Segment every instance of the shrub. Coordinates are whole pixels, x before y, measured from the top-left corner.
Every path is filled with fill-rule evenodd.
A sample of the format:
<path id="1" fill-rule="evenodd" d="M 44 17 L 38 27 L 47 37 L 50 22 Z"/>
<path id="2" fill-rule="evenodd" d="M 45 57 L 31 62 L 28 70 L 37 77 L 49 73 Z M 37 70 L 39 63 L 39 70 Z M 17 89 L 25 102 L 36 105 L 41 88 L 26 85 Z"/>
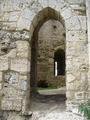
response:
<path id="1" fill-rule="evenodd" d="M 88 120 L 90 120 L 90 101 L 89 99 L 86 103 L 82 103 L 79 107 L 79 109 L 80 113 L 84 115 Z"/>

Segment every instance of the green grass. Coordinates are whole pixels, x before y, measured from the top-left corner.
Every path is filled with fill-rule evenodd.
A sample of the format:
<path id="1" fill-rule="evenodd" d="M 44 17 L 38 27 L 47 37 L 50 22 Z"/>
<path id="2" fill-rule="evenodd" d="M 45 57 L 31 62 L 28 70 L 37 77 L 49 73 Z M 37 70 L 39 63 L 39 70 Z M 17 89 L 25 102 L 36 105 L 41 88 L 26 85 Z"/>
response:
<path id="1" fill-rule="evenodd" d="M 90 100 L 88 100 L 87 103 L 83 103 L 79 106 L 79 110 L 81 114 L 82 113 L 87 119 L 88 120 L 90 120 Z"/>

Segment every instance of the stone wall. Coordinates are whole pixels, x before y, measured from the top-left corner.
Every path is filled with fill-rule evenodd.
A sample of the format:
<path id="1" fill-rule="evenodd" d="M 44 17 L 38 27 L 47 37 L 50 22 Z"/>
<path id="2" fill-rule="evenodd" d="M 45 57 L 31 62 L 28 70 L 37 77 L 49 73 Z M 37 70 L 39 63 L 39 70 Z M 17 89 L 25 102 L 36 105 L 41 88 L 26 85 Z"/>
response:
<path id="1" fill-rule="evenodd" d="M 49 86 L 56 87 L 60 87 L 61 83 L 60 85 L 60 81 L 64 83 L 62 84 L 65 85 L 65 81 L 64 79 L 62 80 L 59 79 L 63 77 L 63 78 L 66 78 L 62 76 L 62 77 L 56 77 L 55 79 L 54 70 L 54 54 L 57 49 L 61 49 L 65 51 L 65 41 L 66 43 L 65 36 L 65 29 L 61 23 L 57 21 L 53 20 L 50 20 L 45 23 L 44 24 L 40 29 L 38 39 L 38 61 L 37 65 L 38 63 L 37 67 L 38 81 L 45 81 L 47 82 Z"/>
<path id="2" fill-rule="evenodd" d="M 30 90 L 30 64 L 31 56 L 31 39 L 36 28 L 40 28 L 44 22 L 49 19 L 54 19 L 59 21 L 65 26 L 66 32 L 66 84 L 67 92 L 66 90 L 67 102 L 67 107 L 72 107 L 74 103 L 83 101 L 84 97 L 85 97 L 84 92 L 88 93 L 88 78 L 87 78 L 89 62 L 88 61 L 88 43 L 87 34 L 86 5 L 85 1 L 81 0 L 67 0 L 69 1 L 63 0 L 1 0 L 0 3 L 0 102 L 1 102 L 0 106 L 1 110 L 10 110 L 19 111 L 23 113 L 27 112 L 30 101 L 30 96 L 29 98 Z"/>
<path id="3" fill-rule="evenodd" d="M 0 74 L 2 78 L 1 81 L 1 91 L 2 89 L 1 95 L 2 97 L 1 108 L 3 108 L 3 110 L 15 110 L 20 111 L 22 107 L 21 104 L 23 101 L 24 97 L 26 93 L 24 93 L 28 90 L 27 83 L 28 85 L 27 81 L 29 80 L 28 75 L 30 72 L 30 61 L 28 59 L 28 55 L 27 57 L 28 53 L 29 43 L 27 41 L 23 41 L 19 40 L 15 42 L 16 44 L 16 48 L 12 49 L 8 54 L 1 56 L 0 55 L 0 60 L 2 64 L 0 64 L 0 68 L 1 74 Z M 26 54 L 24 54 L 24 51 L 26 51 Z"/>
<path id="4" fill-rule="evenodd" d="M 87 8 L 87 29 L 88 29 L 88 54 L 89 54 L 89 70 L 88 70 L 88 85 L 89 87 L 88 87 L 88 91 L 90 91 L 90 0 L 86 0 L 86 8 Z M 89 98 L 90 98 L 90 95 Z M 90 93 L 90 92 L 89 92 Z"/>

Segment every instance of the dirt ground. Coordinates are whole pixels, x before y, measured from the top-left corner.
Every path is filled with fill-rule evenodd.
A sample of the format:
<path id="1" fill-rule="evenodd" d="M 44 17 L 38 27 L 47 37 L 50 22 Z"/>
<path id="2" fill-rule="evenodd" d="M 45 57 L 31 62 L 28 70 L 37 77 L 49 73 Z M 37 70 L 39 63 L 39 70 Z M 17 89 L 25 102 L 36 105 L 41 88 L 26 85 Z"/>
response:
<path id="1" fill-rule="evenodd" d="M 65 104 L 66 98 L 65 94 L 56 94 L 61 90 L 59 89 L 57 90 L 43 90 L 39 91 L 39 94 L 33 95 L 32 96 L 32 100 L 31 109 L 33 113 L 31 120 L 84 120 L 86 119 L 78 115 L 74 114 L 71 112 L 66 111 L 66 106 Z"/>

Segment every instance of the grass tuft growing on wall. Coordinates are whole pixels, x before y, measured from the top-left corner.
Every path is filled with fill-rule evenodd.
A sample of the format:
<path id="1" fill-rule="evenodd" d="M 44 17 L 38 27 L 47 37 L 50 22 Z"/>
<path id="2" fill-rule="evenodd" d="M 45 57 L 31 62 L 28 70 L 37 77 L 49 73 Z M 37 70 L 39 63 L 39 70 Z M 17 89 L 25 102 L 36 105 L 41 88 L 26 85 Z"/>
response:
<path id="1" fill-rule="evenodd" d="M 84 115 L 84 117 L 88 118 L 86 119 L 89 120 L 90 120 L 90 101 L 89 99 L 86 103 L 82 103 L 79 107 L 79 112 Z"/>

